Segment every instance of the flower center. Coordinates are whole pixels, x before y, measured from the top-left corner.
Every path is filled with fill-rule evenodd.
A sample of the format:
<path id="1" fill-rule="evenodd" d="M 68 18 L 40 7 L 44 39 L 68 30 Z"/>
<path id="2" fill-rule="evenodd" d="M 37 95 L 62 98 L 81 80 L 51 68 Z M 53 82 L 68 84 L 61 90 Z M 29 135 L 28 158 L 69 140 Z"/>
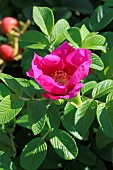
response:
<path id="1" fill-rule="evenodd" d="M 51 74 L 51 76 L 55 81 L 56 82 L 63 85 L 67 86 L 68 84 L 68 82 L 71 76 L 66 73 L 65 71 L 59 70 L 57 72 L 56 70 L 54 74 Z"/>

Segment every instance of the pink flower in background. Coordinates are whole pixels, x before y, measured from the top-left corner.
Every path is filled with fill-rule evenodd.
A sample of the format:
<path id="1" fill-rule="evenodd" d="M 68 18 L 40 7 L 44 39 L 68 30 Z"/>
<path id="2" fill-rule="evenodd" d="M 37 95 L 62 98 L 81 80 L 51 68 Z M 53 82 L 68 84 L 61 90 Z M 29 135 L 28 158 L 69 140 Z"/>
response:
<path id="1" fill-rule="evenodd" d="M 46 93 L 42 95 L 46 98 L 47 98 L 55 100 L 65 98 L 69 99 L 72 98 L 78 94 L 83 85 L 80 81 L 88 76 L 89 70 L 89 68 L 92 62 L 91 58 L 90 60 L 91 55 L 91 51 L 86 49 L 79 48 L 79 49 L 74 48 L 67 43 L 69 42 L 64 42 L 50 54 L 47 55 L 43 58 L 39 56 L 36 54 L 34 54 L 34 58 L 33 58 L 31 67 L 29 71 L 27 73 L 28 76 L 34 78 L 35 80 L 46 92 Z"/>

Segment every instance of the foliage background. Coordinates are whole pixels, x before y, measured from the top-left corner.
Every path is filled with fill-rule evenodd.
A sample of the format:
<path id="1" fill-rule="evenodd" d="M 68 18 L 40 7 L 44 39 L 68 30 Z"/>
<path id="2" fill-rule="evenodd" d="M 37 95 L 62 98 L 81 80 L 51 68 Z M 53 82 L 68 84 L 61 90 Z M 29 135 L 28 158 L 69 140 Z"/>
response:
<path id="1" fill-rule="evenodd" d="M 113 0 L 108 0 L 104 1 L 98 0 L 48 0 L 21 0 L 17 1 L 13 0 L 0 0 L 0 17 L 1 19 L 7 16 L 11 16 L 23 21 L 30 19 L 31 23 L 29 30 L 20 39 L 20 46 L 25 49 L 21 61 L 14 61 L 11 63 L 7 63 L 6 67 L 0 75 L 1 82 L 0 83 L 0 136 L 0 168 L 4 170 L 15 169 L 20 170 L 24 169 L 31 170 L 40 169 L 44 170 L 57 169 L 69 170 L 73 169 L 82 170 L 108 170 L 112 169 L 113 157 L 113 85 L 113 63 L 112 65 L 113 56 Z M 91 67 L 89 76 L 84 80 L 85 86 L 81 91 L 81 99 L 83 103 L 82 108 L 77 108 L 69 102 L 51 102 L 49 106 L 47 100 L 41 100 L 41 95 L 43 91 L 33 80 L 29 80 L 25 73 L 29 69 L 31 61 L 33 57 L 34 50 L 43 57 L 53 49 L 48 48 L 52 45 L 55 49 L 65 38 L 75 47 L 82 47 L 90 49 L 93 53 L 92 57 L 93 63 Z M 42 26 L 36 16 L 35 16 L 37 9 L 32 10 L 34 6 L 45 7 L 49 7 L 54 15 L 55 23 L 63 18 L 63 22 L 57 31 L 53 33 L 53 40 L 51 40 L 50 44 L 41 42 L 41 38 L 49 37 L 51 35 L 45 35 L 47 30 L 43 30 Z M 1 44 L 4 43 L 8 43 L 7 37 L 1 34 L 0 39 Z M 32 100 L 33 96 L 34 96 L 40 100 Z M 26 144 L 26 148 L 24 151 L 23 149 Z M 66 27 L 62 31 L 62 27 Z M 40 36 L 39 32 L 43 33 Z M 51 28 L 51 21 L 49 25 Z M 33 33 L 34 30 L 38 32 Z"/>

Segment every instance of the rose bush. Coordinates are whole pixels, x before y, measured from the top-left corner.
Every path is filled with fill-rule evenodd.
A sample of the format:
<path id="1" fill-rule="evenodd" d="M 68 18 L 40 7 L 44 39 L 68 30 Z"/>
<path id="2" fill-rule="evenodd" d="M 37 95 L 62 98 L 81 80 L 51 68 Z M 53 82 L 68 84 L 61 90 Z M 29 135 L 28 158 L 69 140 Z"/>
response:
<path id="1" fill-rule="evenodd" d="M 69 42 L 64 42 L 58 47 L 50 54 L 47 55 L 43 58 L 39 56 L 35 53 L 34 56 L 30 70 L 27 73 L 28 76 L 34 78 L 37 83 L 48 93 L 42 95 L 46 98 L 47 98 L 55 100 L 63 98 L 67 98 L 68 99 L 72 98 L 78 94 L 80 90 L 83 86 L 83 83 L 79 82 L 83 79 L 86 78 L 89 72 L 89 68 L 92 62 L 91 58 L 90 60 L 91 55 L 91 51 L 86 49 L 80 48 L 78 49 L 74 48 L 67 43 Z"/>

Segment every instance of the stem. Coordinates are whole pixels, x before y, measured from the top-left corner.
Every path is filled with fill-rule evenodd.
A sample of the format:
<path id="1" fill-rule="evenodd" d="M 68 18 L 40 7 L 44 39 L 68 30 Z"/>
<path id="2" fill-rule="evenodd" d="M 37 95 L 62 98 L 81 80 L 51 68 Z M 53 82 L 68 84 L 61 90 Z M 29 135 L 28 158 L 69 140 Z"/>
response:
<path id="1" fill-rule="evenodd" d="M 51 129 L 49 129 L 42 138 L 44 140 L 46 137 L 51 131 Z"/>
<path id="2" fill-rule="evenodd" d="M 98 100 L 93 99 L 91 100 L 94 100 L 100 104 L 104 104 L 105 103 Z M 92 99 L 88 97 L 87 97 L 83 95 L 83 97 L 87 99 Z"/>
<path id="3" fill-rule="evenodd" d="M 17 152 L 16 149 L 14 141 L 14 138 L 13 133 L 15 129 L 16 125 L 16 118 L 14 118 L 14 121 L 12 129 L 9 134 L 11 140 L 12 148 L 14 152 L 13 157 L 15 157 Z"/>
<path id="4" fill-rule="evenodd" d="M 30 99 L 31 98 L 26 98 L 22 97 L 21 99 L 25 101 L 29 101 Z"/>
<path id="5" fill-rule="evenodd" d="M 20 34 L 21 34 L 25 33 L 28 28 L 30 25 L 30 21 L 29 18 L 25 24 L 23 24 L 23 28 L 20 32 Z M 22 23 L 21 22 L 21 24 L 22 24 Z"/>
<path id="6" fill-rule="evenodd" d="M 18 54 L 19 48 L 19 40 L 16 36 L 14 39 L 14 51 L 13 56 L 16 56 Z"/>
<path id="7" fill-rule="evenodd" d="M 10 133 L 11 145 L 12 143 L 12 148 L 14 152 L 13 158 L 14 157 L 16 156 L 16 148 L 14 142 L 14 140 L 13 133 Z"/>
<path id="8" fill-rule="evenodd" d="M 23 100 L 26 101 L 32 100 L 30 99 L 35 100 L 41 101 L 46 100 L 48 99 L 42 98 L 41 99 L 35 98 L 31 98 L 19 97 Z"/>
<path id="9" fill-rule="evenodd" d="M 6 66 L 6 63 L 4 62 L 1 67 L 0 69 L 0 73 L 2 73 Z"/>

